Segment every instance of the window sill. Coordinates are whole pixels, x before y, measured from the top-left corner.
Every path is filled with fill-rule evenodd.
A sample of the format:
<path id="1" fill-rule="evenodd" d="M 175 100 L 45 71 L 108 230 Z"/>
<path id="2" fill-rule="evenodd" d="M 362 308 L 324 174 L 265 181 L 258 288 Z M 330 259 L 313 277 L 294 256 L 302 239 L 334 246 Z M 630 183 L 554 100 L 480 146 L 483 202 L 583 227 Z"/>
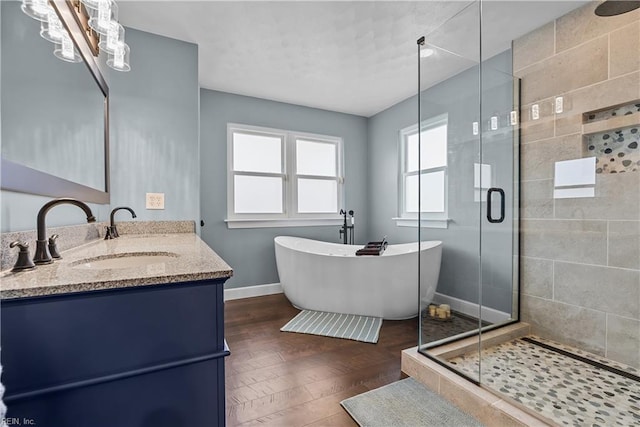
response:
<path id="1" fill-rule="evenodd" d="M 229 219 L 223 220 L 226 222 L 229 229 L 244 228 L 268 228 L 291 227 L 304 227 L 327 226 L 340 226 L 343 222 L 343 218 L 279 218 L 277 219 Z"/>
<path id="2" fill-rule="evenodd" d="M 448 227 L 448 223 L 452 220 L 448 218 L 440 219 L 423 219 L 419 220 L 415 218 L 392 218 L 392 220 L 396 221 L 396 226 L 401 227 L 412 227 L 417 228 L 419 222 L 421 228 L 430 228 L 447 229 Z"/>

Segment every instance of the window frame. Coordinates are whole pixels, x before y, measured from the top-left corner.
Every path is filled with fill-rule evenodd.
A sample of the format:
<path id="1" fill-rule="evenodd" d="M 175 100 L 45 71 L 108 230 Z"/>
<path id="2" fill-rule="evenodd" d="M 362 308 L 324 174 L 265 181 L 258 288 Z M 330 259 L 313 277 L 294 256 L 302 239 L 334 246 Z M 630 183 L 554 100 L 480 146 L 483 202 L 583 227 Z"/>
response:
<path id="1" fill-rule="evenodd" d="M 290 218 L 335 218 L 344 204 L 344 180 L 342 156 L 342 139 L 337 137 L 297 132 L 289 132 L 291 140 L 288 146 L 290 150 L 291 166 L 291 179 L 292 183 L 289 187 L 292 212 Z M 298 183 L 299 179 L 308 179 L 328 181 L 335 181 L 337 185 L 337 212 L 333 213 L 302 213 L 298 212 Z M 297 167 L 297 144 L 298 140 L 324 144 L 330 144 L 335 146 L 336 158 L 336 176 L 326 176 L 318 175 L 298 174 Z"/>
<path id="2" fill-rule="evenodd" d="M 446 228 L 449 222 L 448 213 L 448 169 L 449 165 L 448 150 L 449 141 L 448 140 L 449 131 L 448 126 L 448 114 L 444 113 L 422 121 L 421 125 L 415 124 L 400 130 L 399 135 L 398 184 L 398 217 L 394 218 L 398 226 L 418 226 L 418 219 L 421 227 Z M 420 168 L 420 164 L 418 170 L 410 172 L 407 171 L 408 159 L 408 137 L 443 125 L 446 126 L 447 136 L 445 142 L 445 152 L 447 153 L 446 164 L 447 165 L 427 168 Z M 444 208 L 443 212 L 410 212 L 406 210 L 406 179 L 410 176 L 420 176 L 437 172 L 443 172 L 444 176 L 443 180 Z"/>
<path id="3" fill-rule="evenodd" d="M 343 141 L 340 137 L 285 130 L 280 129 L 234 123 L 227 123 L 227 217 L 225 221 L 229 228 L 253 228 L 303 226 L 316 226 L 335 225 L 339 224 L 342 218 L 339 214 L 340 209 L 344 206 L 344 182 Z M 233 139 L 235 133 L 271 136 L 275 136 L 281 139 L 281 173 L 251 172 L 237 171 L 233 169 L 234 161 Z M 249 176 L 282 177 L 282 213 L 235 213 L 235 179 L 238 175 Z M 333 213 L 299 213 L 297 195 L 299 178 L 337 181 L 337 211 Z M 334 144 L 336 148 L 336 176 L 324 176 L 297 174 L 297 140 L 321 143 Z"/>
<path id="4" fill-rule="evenodd" d="M 228 124 L 227 129 L 227 219 L 234 219 L 242 220 L 251 219 L 279 219 L 286 218 L 287 197 L 286 186 L 286 134 L 277 129 L 265 128 L 232 124 Z M 255 172 L 237 171 L 233 169 L 234 161 L 233 138 L 235 133 L 264 136 L 279 137 L 281 141 L 281 173 Z M 278 177 L 282 178 L 282 213 L 235 213 L 235 176 L 274 177 Z"/>

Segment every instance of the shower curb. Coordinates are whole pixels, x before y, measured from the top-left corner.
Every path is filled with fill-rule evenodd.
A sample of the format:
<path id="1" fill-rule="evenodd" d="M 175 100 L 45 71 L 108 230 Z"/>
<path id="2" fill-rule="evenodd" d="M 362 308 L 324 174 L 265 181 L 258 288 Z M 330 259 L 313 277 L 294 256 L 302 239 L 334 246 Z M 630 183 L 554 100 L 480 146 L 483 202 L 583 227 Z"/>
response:
<path id="1" fill-rule="evenodd" d="M 401 351 L 401 370 L 406 375 L 412 377 L 477 419 L 487 426 L 557 426 L 552 421 L 538 417 L 483 387 L 475 384 L 418 352 L 418 346 Z M 515 337 L 526 335 L 529 330 L 529 324 L 517 323 L 483 335 L 483 342 L 487 341 L 485 345 L 494 345 L 498 342 L 511 340 Z M 434 355 L 445 358 L 452 357 L 457 354 L 463 354 L 473 349 L 478 350 L 478 337 L 471 337 L 464 340 L 429 350 Z"/>

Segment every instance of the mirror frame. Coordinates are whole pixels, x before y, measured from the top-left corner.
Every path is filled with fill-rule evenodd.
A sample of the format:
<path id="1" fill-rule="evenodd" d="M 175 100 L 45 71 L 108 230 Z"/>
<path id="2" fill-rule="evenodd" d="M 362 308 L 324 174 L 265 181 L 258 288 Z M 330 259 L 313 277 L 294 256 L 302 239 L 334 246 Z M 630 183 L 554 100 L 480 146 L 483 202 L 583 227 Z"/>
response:
<path id="1" fill-rule="evenodd" d="M 11 191 L 37 195 L 57 197 L 73 197 L 83 201 L 104 204 L 110 204 L 109 157 L 109 89 L 89 46 L 84 37 L 83 30 L 75 18 L 71 1 L 67 0 L 49 0 L 50 3 L 67 29 L 86 65 L 104 96 L 104 150 L 105 186 L 104 191 L 55 176 L 2 158 L 0 167 L 1 173 L 1 189 Z"/>

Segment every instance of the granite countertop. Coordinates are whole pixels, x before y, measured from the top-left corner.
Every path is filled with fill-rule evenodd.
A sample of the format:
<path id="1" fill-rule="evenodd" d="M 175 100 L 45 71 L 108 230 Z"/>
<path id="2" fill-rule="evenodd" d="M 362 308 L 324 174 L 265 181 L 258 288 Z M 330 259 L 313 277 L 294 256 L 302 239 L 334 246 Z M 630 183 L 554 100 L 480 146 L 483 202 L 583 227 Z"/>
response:
<path id="1" fill-rule="evenodd" d="M 122 288 L 203 280 L 228 278 L 234 274 L 232 268 L 223 260 L 195 234 L 160 234 L 124 235 L 114 240 L 99 240 L 61 252 L 62 258 L 52 264 L 38 266 L 34 269 L 15 273 L 7 271 L 0 274 L 0 299 L 7 299 Z M 163 262 L 123 268 L 95 269 L 87 269 L 85 264 L 80 260 L 117 256 L 131 253 L 154 255 L 164 254 Z"/>

